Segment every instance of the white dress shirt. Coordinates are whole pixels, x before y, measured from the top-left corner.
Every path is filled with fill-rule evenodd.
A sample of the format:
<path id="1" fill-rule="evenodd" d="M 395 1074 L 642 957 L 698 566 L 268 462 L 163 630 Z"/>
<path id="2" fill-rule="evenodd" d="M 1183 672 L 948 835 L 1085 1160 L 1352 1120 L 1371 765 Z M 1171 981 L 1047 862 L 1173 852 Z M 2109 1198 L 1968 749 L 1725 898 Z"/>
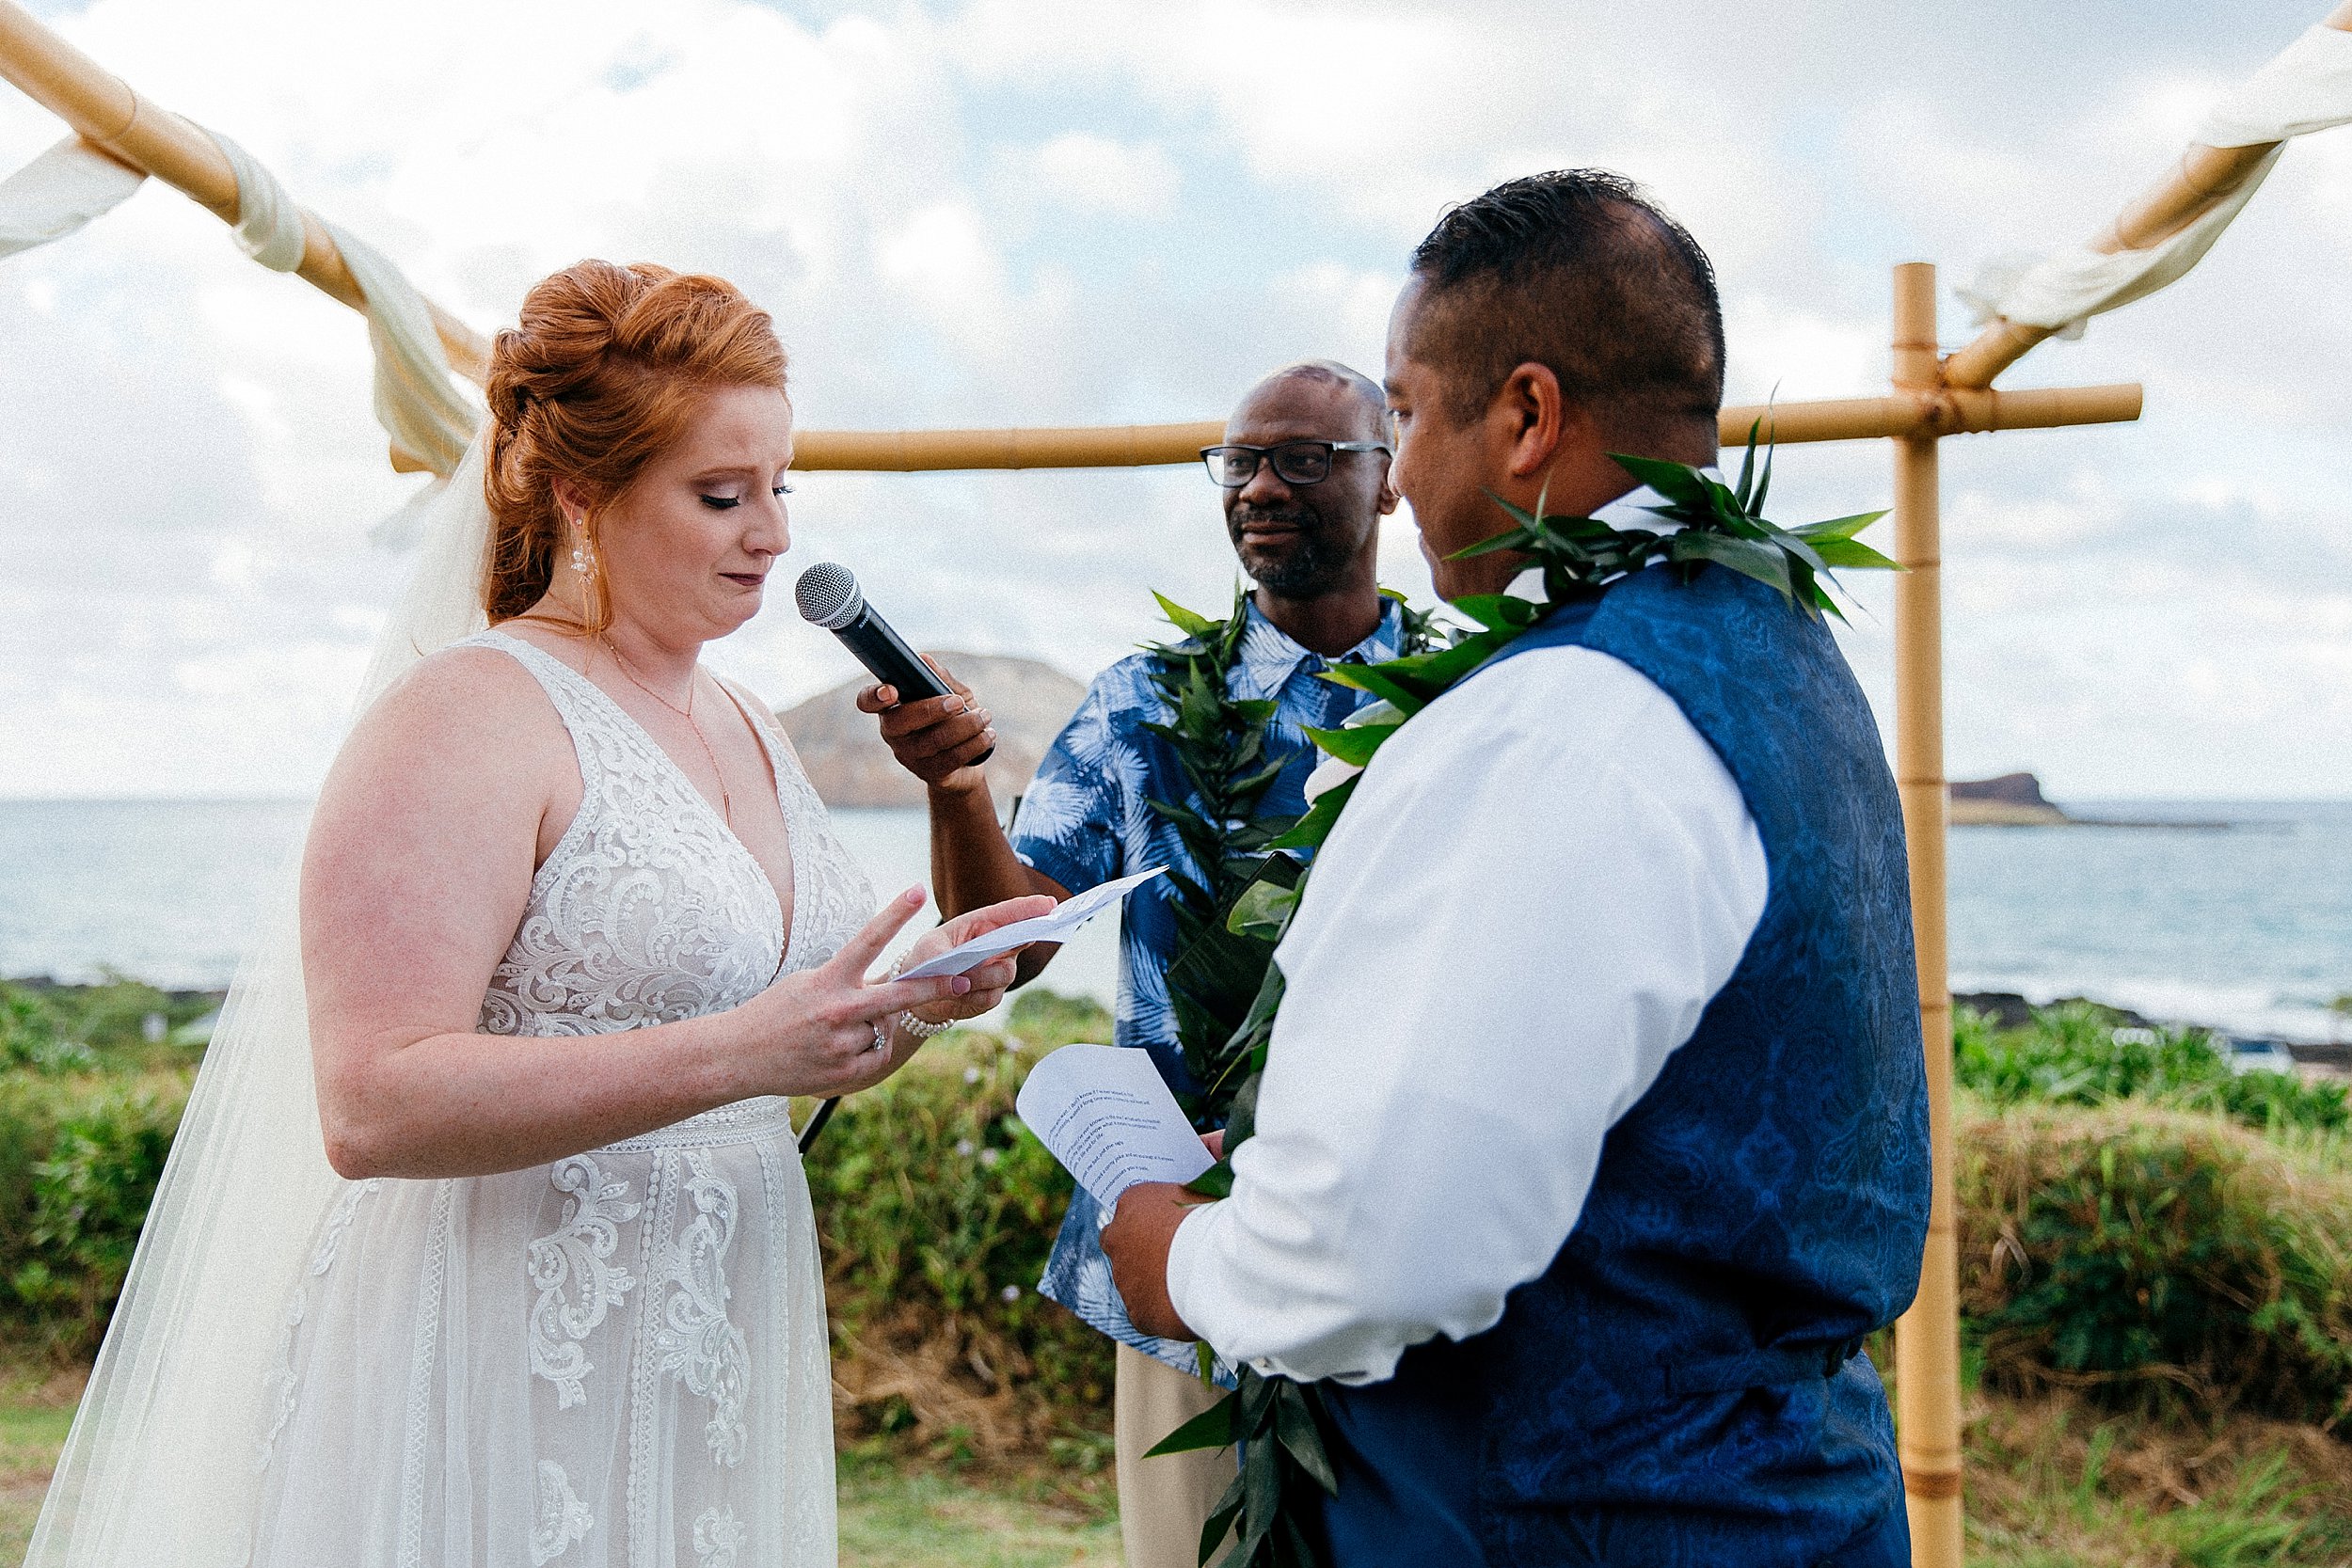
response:
<path id="1" fill-rule="evenodd" d="M 1232 1196 L 1188 1214 L 1174 1235 L 1167 1278 L 1174 1307 L 1224 1356 L 1303 1380 L 1383 1381 L 1407 1347 L 1439 1334 L 1465 1338 L 1497 1323 L 1507 1292 L 1549 1267 L 1581 1215 L 1609 1130 L 1645 1092 L 1736 967 L 1766 904 L 1767 863 L 1754 822 L 1723 763 L 1661 689 L 1622 661 L 1581 646 L 1523 653 L 1482 673 L 1415 719 L 1379 752 L 1317 860 L 1300 909 L 1276 957 L 1288 979 L 1250 1139 L 1235 1154 Z"/>

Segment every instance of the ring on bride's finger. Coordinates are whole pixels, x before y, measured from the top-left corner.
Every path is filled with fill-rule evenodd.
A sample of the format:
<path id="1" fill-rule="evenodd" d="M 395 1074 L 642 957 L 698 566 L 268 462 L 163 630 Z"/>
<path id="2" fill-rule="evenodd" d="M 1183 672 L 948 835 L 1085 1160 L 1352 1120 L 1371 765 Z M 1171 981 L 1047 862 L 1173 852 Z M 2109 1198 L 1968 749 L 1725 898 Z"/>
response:
<path id="1" fill-rule="evenodd" d="M 882 1021 L 874 1021 L 873 1025 L 873 1044 L 871 1049 L 877 1052 L 886 1052 L 889 1048 L 888 1033 Z"/>

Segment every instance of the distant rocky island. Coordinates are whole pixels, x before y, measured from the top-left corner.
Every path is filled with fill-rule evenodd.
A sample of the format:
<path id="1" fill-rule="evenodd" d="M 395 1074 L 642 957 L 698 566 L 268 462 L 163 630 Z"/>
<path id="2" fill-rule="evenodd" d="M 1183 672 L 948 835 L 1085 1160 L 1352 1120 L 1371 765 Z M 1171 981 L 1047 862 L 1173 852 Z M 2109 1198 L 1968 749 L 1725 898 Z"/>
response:
<path id="1" fill-rule="evenodd" d="M 835 808 L 905 808 L 924 805 L 925 786 L 898 766 L 878 736 L 876 718 L 857 711 L 853 699 L 872 680 L 863 674 L 777 714 L 820 799 Z M 985 771 L 1000 809 L 1026 789 L 1041 758 L 1084 697 L 1086 685 L 1050 665 L 1025 658 L 937 651 L 930 653 L 973 689 L 993 719 L 998 746 Z"/>
<path id="2" fill-rule="evenodd" d="M 2044 797 L 2034 773 L 2017 772 L 1979 781 L 1956 781 L 1950 784 L 1950 822 L 1956 826 L 2038 826 L 2069 824 L 2074 819 Z"/>
<path id="3" fill-rule="evenodd" d="M 2157 828 L 2195 831 L 2227 831 L 2237 825 L 2218 820 L 2136 819 L 2082 816 L 2070 814 L 2046 799 L 2034 773 L 2016 772 L 1979 781 L 1954 781 L 1949 785 L 1949 822 L 1954 826 L 2039 827 L 2043 826 Z"/>

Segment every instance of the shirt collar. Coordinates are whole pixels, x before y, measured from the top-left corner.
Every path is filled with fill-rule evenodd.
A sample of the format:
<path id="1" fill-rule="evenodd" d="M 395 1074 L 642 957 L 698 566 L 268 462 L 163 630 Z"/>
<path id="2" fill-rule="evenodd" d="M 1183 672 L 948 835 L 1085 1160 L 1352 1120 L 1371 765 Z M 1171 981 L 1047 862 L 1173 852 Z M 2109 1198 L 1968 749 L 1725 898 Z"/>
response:
<path id="1" fill-rule="evenodd" d="M 1373 632 L 1336 660 L 1326 660 L 1291 638 L 1262 612 L 1251 596 L 1244 600 L 1247 622 L 1237 662 L 1243 700 L 1264 700 L 1279 693 L 1304 664 L 1318 672 L 1334 662 L 1381 662 L 1400 656 L 1403 641 L 1403 622 L 1399 604 L 1383 596 L 1379 620 Z"/>

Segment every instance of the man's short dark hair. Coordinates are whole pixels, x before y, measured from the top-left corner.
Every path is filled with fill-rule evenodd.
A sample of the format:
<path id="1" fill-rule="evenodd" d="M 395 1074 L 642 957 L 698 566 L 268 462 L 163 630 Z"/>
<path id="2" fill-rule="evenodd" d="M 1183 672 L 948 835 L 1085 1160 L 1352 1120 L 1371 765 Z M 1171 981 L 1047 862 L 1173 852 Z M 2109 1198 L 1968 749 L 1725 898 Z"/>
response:
<path id="1" fill-rule="evenodd" d="M 1458 426 L 1483 412 L 1518 365 L 1534 361 L 1552 370 L 1567 398 L 1590 407 L 1613 438 L 1630 441 L 1672 434 L 1703 421 L 1710 431 L 1722 400 L 1724 351 L 1722 315 L 1711 264 L 1695 240 L 1631 181 L 1606 170 L 1570 169 L 1517 179 L 1447 211 L 1411 257 L 1424 290 L 1408 353 L 1444 372 L 1450 384 L 1444 411 Z"/>

